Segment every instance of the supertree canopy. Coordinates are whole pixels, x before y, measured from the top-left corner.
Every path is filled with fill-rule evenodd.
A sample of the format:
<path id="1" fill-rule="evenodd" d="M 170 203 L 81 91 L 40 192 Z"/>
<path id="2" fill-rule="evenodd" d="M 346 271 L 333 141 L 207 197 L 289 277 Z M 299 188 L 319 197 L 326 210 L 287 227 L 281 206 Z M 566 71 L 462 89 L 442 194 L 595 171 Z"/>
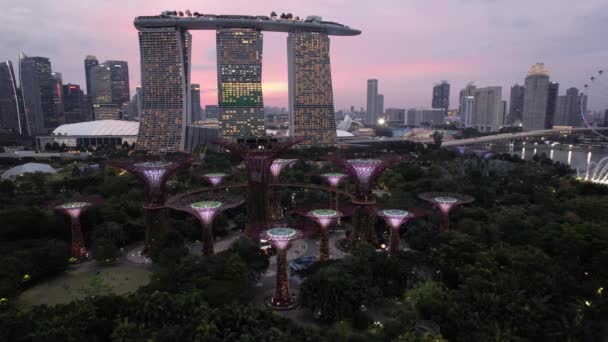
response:
<path id="1" fill-rule="evenodd" d="M 241 205 L 244 201 L 242 197 L 225 195 L 214 195 L 210 198 L 208 193 L 204 192 L 193 192 L 172 197 L 167 200 L 167 207 L 180 211 L 188 212 L 198 218 L 201 223 L 202 229 L 202 247 L 203 255 L 208 256 L 214 254 L 214 240 L 212 223 L 217 214 L 228 209 Z"/>
<path id="2" fill-rule="evenodd" d="M 202 175 L 202 178 L 206 180 L 211 186 L 216 187 L 220 185 L 224 180 L 227 176 L 227 173 L 214 172 L 212 173 L 207 173 Z"/>
<path id="3" fill-rule="evenodd" d="M 409 220 L 422 214 L 421 210 L 415 212 L 396 209 L 386 209 L 384 210 L 380 210 L 377 212 L 378 216 L 382 217 L 390 228 L 390 235 L 389 252 L 391 256 L 397 255 L 399 251 L 399 230 L 402 225 L 406 224 Z"/>
<path id="4" fill-rule="evenodd" d="M 342 181 L 348 177 L 348 175 L 341 173 L 324 173 L 319 176 L 326 181 L 330 185 L 329 194 L 329 200 L 330 208 L 338 210 L 338 196 L 336 192 L 339 185 Z"/>
<path id="5" fill-rule="evenodd" d="M 347 173 L 351 176 L 355 183 L 355 194 L 358 201 L 370 201 L 371 192 L 375 181 L 386 169 L 403 160 L 401 157 L 390 157 L 392 158 L 378 159 L 350 159 L 346 160 L 338 159 L 331 159 L 337 164 L 343 167 Z"/>
<path id="6" fill-rule="evenodd" d="M 57 211 L 65 214 L 70 218 L 71 232 L 71 257 L 77 260 L 80 260 L 88 258 L 89 254 L 85 247 L 81 225 L 80 220 L 81 215 L 88 209 L 102 201 L 101 197 L 79 197 L 70 202 L 51 204 L 51 208 Z"/>
<path id="7" fill-rule="evenodd" d="M 282 153 L 301 141 L 296 139 L 292 140 L 281 141 L 273 138 L 247 138 L 231 142 L 223 140 L 217 142 L 217 145 L 224 147 L 243 162 L 246 168 L 248 181 L 247 194 L 247 223 L 245 233 L 249 238 L 255 238 L 261 228 L 268 227 L 271 218 L 270 211 L 269 176 L 271 173 L 270 168 L 273 162 Z"/>
<path id="8" fill-rule="evenodd" d="M 307 212 L 305 215 L 309 218 L 315 221 L 321 228 L 319 232 L 320 236 L 320 250 L 319 261 L 327 261 L 330 257 L 329 241 L 328 232 L 328 227 L 334 222 L 344 215 L 340 212 L 330 209 L 317 209 Z"/>
<path id="9" fill-rule="evenodd" d="M 108 165 L 125 170 L 137 178 L 144 186 L 144 209 L 146 209 L 146 238 L 144 251 L 147 251 L 151 244 L 167 231 L 168 227 L 168 219 L 164 204 L 166 195 L 165 189 L 165 185 L 168 179 L 175 174 L 178 170 L 191 164 L 192 160 L 188 155 L 182 154 L 168 154 L 166 155 L 148 155 L 119 159 L 110 160 L 105 163 Z"/>
<path id="10" fill-rule="evenodd" d="M 449 214 L 452 209 L 457 206 L 469 203 L 474 201 L 473 197 L 466 195 L 457 193 L 437 192 L 428 192 L 419 194 L 419 198 L 426 201 L 431 203 L 439 209 L 441 213 L 441 226 L 440 224 L 441 231 L 449 230 Z"/>
<path id="11" fill-rule="evenodd" d="M 299 230 L 283 227 L 276 227 L 268 230 L 262 233 L 262 238 L 267 239 L 277 251 L 277 261 L 276 286 L 275 295 L 270 298 L 270 306 L 279 310 L 286 310 L 295 307 L 296 303 L 295 296 L 291 295 L 289 291 L 289 282 L 287 268 L 287 257 L 286 253 L 290 246 L 292 241 L 300 238 L 302 234 Z"/>
<path id="12" fill-rule="evenodd" d="M 273 177 L 278 180 L 278 178 L 280 174 L 284 168 L 291 165 L 297 161 L 297 159 L 275 159 L 272 163 L 270 169 L 270 171 Z"/>

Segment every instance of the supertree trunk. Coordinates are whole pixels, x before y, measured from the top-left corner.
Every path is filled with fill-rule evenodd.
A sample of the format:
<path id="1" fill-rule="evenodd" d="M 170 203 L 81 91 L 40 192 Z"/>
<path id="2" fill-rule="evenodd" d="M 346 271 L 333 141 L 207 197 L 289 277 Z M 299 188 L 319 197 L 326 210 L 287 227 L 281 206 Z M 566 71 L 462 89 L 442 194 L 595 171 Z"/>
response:
<path id="1" fill-rule="evenodd" d="M 166 208 L 145 208 L 146 224 L 146 237 L 145 241 L 144 252 L 148 252 L 146 251 L 163 236 L 165 235 L 168 230 L 168 214 Z"/>
<path id="2" fill-rule="evenodd" d="M 202 224 L 202 252 L 204 256 L 210 256 L 214 255 L 214 244 L 213 229 L 212 224 Z"/>
<path id="3" fill-rule="evenodd" d="M 357 205 L 353 218 L 353 230 L 351 234 L 350 240 L 351 244 L 359 240 L 364 240 L 374 245 L 377 241 L 375 230 L 375 226 L 376 218 L 372 211 L 368 209 L 367 205 Z"/>
<path id="4" fill-rule="evenodd" d="M 78 259 L 86 258 L 87 254 L 84 243 L 82 230 L 79 217 L 70 217 L 71 225 L 71 240 L 72 238 L 71 247 L 71 256 Z"/>
<path id="5" fill-rule="evenodd" d="M 337 210 L 336 206 L 337 202 L 338 201 L 334 201 L 335 188 L 333 187 L 332 186 L 328 192 L 329 200 L 329 208 L 335 210 Z"/>
<path id="6" fill-rule="evenodd" d="M 288 248 L 277 248 L 277 264 L 276 287 L 276 291 L 275 296 L 273 299 L 273 303 L 280 306 L 284 306 L 289 305 L 292 301 L 289 291 L 289 283 L 287 265 L 287 258 L 286 254 Z"/>
<path id="7" fill-rule="evenodd" d="M 329 260 L 330 256 L 329 240 L 328 233 L 328 228 L 321 227 L 320 232 L 319 230 L 320 238 L 320 251 L 319 260 L 321 261 L 325 261 Z"/>
<path id="8" fill-rule="evenodd" d="M 269 203 L 268 188 L 267 183 L 261 182 L 249 182 L 247 197 L 247 222 L 245 230 L 245 235 L 251 239 L 255 239 L 259 230 L 269 228 L 269 215 L 268 211 Z"/>
<path id="9" fill-rule="evenodd" d="M 449 212 L 441 212 L 440 215 L 440 230 L 441 232 L 448 231 L 449 229 Z"/>
<path id="10" fill-rule="evenodd" d="M 273 186 L 269 190 L 271 194 L 270 201 L 270 216 L 272 222 L 281 221 L 284 217 L 283 210 L 281 200 L 281 192 L 279 186 Z"/>
<path id="11" fill-rule="evenodd" d="M 392 256 L 397 256 L 399 253 L 400 238 L 399 233 L 399 228 L 390 228 L 390 234 L 389 255 Z"/>

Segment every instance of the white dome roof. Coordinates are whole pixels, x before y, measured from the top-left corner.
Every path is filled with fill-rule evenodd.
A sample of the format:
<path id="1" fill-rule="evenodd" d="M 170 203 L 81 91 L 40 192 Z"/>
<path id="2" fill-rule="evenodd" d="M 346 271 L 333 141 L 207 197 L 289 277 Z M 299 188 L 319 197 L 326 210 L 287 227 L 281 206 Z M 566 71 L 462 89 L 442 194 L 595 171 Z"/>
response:
<path id="1" fill-rule="evenodd" d="M 98 121 L 92 121 L 70 124 L 65 124 L 58 127 L 53 130 L 52 134 L 57 135 L 65 135 L 72 136 L 76 135 L 85 136 L 135 136 L 138 134 L 139 126 L 139 122 L 118 120 L 100 120 Z"/>
<path id="2" fill-rule="evenodd" d="M 14 178 L 15 177 L 25 173 L 33 173 L 37 172 L 48 173 L 56 173 L 56 170 L 48 164 L 32 163 L 26 163 L 9 169 L 2 174 L 1 178 L 4 179 Z"/>

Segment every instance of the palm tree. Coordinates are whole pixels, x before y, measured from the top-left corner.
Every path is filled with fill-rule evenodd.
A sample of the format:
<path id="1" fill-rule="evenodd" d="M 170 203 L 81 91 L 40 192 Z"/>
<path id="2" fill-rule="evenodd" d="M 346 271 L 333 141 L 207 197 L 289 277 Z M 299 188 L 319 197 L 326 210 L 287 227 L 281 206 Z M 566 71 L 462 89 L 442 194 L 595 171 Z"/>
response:
<path id="1" fill-rule="evenodd" d="M 277 17 L 277 13 L 274 11 L 272 11 L 270 15 L 271 18 L 274 19 Z"/>

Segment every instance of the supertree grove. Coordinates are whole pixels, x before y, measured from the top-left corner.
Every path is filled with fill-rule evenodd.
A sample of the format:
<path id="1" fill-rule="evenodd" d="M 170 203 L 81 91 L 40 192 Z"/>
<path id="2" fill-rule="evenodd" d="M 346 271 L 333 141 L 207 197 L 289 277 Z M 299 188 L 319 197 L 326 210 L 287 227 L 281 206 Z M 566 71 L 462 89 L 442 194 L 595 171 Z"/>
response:
<path id="1" fill-rule="evenodd" d="M 186 155 L 180 154 L 157 156 L 145 155 L 138 158 L 134 157 L 122 159 L 117 159 L 106 161 L 107 165 L 125 170 L 137 178 L 144 186 L 144 209 L 146 213 L 146 238 L 144 252 L 148 249 L 153 242 L 168 230 L 167 214 L 164 204 L 166 196 L 165 185 L 167 181 L 179 170 L 191 164 L 191 158 Z"/>
<path id="2" fill-rule="evenodd" d="M 232 196 L 227 195 L 221 196 L 213 196 L 210 198 L 206 192 L 193 192 L 169 198 L 166 203 L 167 207 L 177 210 L 187 212 L 195 216 L 201 222 L 202 230 L 202 251 L 204 256 L 209 256 L 214 254 L 213 221 L 217 214 L 228 209 L 241 205 L 244 201 L 242 197 Z"/>
<path id="3" fill-rule="evenodd" d="M 275 295 L 270 298 L 270 306 L 278 310 L 285 310 L 293 308 L 296 304 L 296 300 L 295 296 L 291 295 L 289 289 L 289 282 L 287 266 L 287 251 L 290 247 L 292 241 L 300 238 L 302 234 L 299 230 L 283 227 L 278 227 L 267 230 L 262 233 L 262 238 L 267 239 L 276 250 L 277 252 L 277 260 L 276 283 Z"/>
<path id="4" fill-rule="evenodd" d="M 396 209 L 387 209 L 383 210 L 379 210 L 377 213 L 378 216 L 382 217 L 390 228 L 389 243 L 389 254 L 392 256 L 396 256 L 399 252 L 399 246 L 400 238 L 399 231 L 400 227 L 406 223 L 413 218 L 418 217 L 422 215 L 422 211 L 408 211 Z"/>
<path id="5" fill-rule="evenodd" d="M 335 209 L 333 210 L 338 210 L 338 198 L 336 190 L 342 181 L 348 177 L 348 175 L 341 173 L 324 173 L 319 176 L 326 181 L 330 185 L 329 196 L 329 202 L 330 208 Z"/>
<path id="6" fill-rule="evenodd" d="M 271 138 L 248 138 L 246 139 L 240 139 L 235 142 L 231 142 L 222 140 L 217 142 L 218 145 L 225 148 L 230 151 L 233 155 L 242 160 L 246 168 L 248 181 L 246 202 L 247 212 L 247 222 L 245 230 L 246 237 L 255 238 L 261 229 L 269 226 L 270 220 L 270 205 L 269 182 L 270 168 L 274 160 L 282 153 L 301 141 L 302 140 L 291 140 L 281 141 Z"/>
<path id="7" fill-rule="evenodd" d="M 223 182 L 227 176 L 227 173 L 214 172 L 212 173 L 207 173 L 202 175 L 202 178 L 208 182 L 211 186 L 216 187 L 223 183 Z"/>
<path id="8" fill-rule="evenodd" d="M 82 230 L 80 219 L 83 213 L 93 206 L 101 202 L 101 198 L 95 197 L 82 197 L 80 198 L 75 198 L 74 201 L 51 205 L 52 209 L 65 214 L 70 218 L 71 232 L 71 257 L 77 260 L 82 260 L 88 258 L 89 254 L 85 247 Z"/>
<path id="9" fill-rule="evenodd" d="M 346 173 L 350 175 L 355 184 L 355 188 L 354 197 L 352 201 L 356 208 L 353 218 L 353 229 L 349 240 L 352 242 L 362 239 L 372 243 L 376 241 L 376 237 L 374 233 L 375 221 L 375 210 L 372 210 L 375 201 L 372 195 L 372 189 L 376 180 L 386 169 L 399 162 L 405 159 L 401 157 L 392 157 L 383 159 L 349 159 L 345 160 L 335 158 L 330 160 L 345 169 Z"/>
<path id="10" fill-rule="evenodd" d="M 453 208 L 465 204 L 469 203 L 474 201 L 474 198 L 468 195 L 461 194 L 457 193 L 439 192 L 428 192 L 426 193 L 422 193 L 417 196 L 421 199 L 431 203 L 435 206 L 440 210 L 441 216 L 440 228 L 442 232 L 449 229 L 449 214 Z"/>
<path id="11" fill-rule="evenodd" d="M 319 225 L 320 229 L 319 233 L 320 237 L 320 241 L 319 260 L 324 261 L 329 260 L 330 256 L 328 229 L 331 224 L 343 216 L 342 213 L 332 209 L 317 209 L 308 212 L 304 215 L 313 220 Z"/>
<path id="12" fill-rule="evenodd" d="M 283 211 L 280 194 L 281 194 L 281 189 L 277 186 L 276 186 L 279 182 L 279 178 L 281 173 L 283 169 L 291 165 L 297 161 L 297 159 L 275 159 L 270 166 L 270 170 L 272 177 L 271 185 L 276 185 L 272 187 L 270 198 L 270 215 L 273 222 L 283 219 Z"/>

